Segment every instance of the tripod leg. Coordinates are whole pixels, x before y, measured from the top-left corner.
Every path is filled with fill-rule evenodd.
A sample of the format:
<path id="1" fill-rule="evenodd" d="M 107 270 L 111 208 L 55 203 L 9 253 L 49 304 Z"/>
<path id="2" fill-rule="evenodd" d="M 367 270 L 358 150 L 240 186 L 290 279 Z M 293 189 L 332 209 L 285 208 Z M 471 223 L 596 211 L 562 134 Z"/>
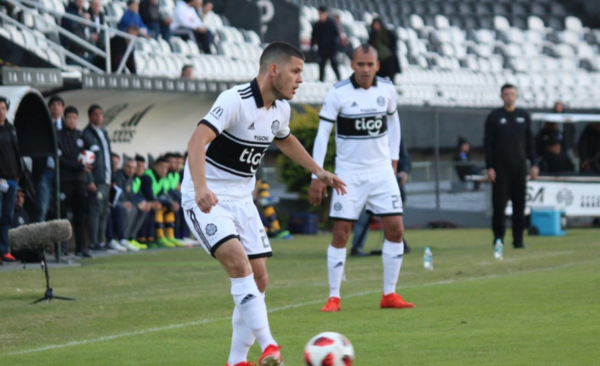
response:
<path id="1" fill-rule="evenodd" d="M 43 301 L 48 300 L 46 299 L 48 298 L 44 297 L 42 298 L 41 298 L 31 303 L 32 304 L 36 304 Z"/>
<path id="2" fill-rule="evenodd" d="M 54 299 L 56 299 L 70 301 L 76 301 L 76 299 L 72 298 L 58 296 L 54 296 Z"/>

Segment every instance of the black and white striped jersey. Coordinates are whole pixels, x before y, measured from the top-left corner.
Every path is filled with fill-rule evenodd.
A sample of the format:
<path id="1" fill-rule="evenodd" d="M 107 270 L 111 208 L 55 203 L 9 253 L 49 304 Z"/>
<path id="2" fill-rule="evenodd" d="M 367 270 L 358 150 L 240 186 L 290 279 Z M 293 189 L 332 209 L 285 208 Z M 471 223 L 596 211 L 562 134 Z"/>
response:
<path id="1" fill-rule="evenodd" d="M 370 89 L 364 89 L 359 86 L 353 76 L 334 84 L 327 94 L 320 113 L 321 125 L 319 133 L 327 134 L 327 139 L 331 130 L 335 124 L 336 136 L 336 170 L 372 168 L 384 165 L 389 168 L 391 160 L 398 160 L 400 140 L 400 130 L 397 112 L 397 93 L 393 84 L 388 80 L 376 76 Z M 320 159 L 322 144 L 320 138 L 315 143 L 315 160 L 322 165 Z"/>
<path id="2" fill-rule="evenodd" d="M 313 156 L 318 164 L 323 164 L 329 135 L 335 125 L 336 161 L 336 170 L 371 169 L 381 167 L 390 167 L 390 160 L 398 160 L 400 147 L 400 123 L 397 111 L 398 107 L 397 102 L 396 88 L 389 80 L 377 77 L 373 80 L 373 85 L 368 89 L 360 88 L 353 76 L 334 84 L 327 94 L 319 115 L 321 119 Z"/>
<path id="3" fill-rule="evenodd" d="M 218 135 L 206 148 L 206 177 L 209 189 L 221 200 L 250 198 L 255 186 L 255 174 L 270 143 L 275 139 L 286 139 L 290 134 L 289 124 L 291 109 L 286 101 L 278 100 L 267 110 L 264 105 L 257 81 L 255 79 L 250 83 L 240 85 L 221 93 L 215 102 L 210 111 L 200 122 L 211 128 Z M 187 161 L 185 166 L 184 179 L 182 183 L 182 192 L 185 202 L 194 200 L 194 186 Z"/>

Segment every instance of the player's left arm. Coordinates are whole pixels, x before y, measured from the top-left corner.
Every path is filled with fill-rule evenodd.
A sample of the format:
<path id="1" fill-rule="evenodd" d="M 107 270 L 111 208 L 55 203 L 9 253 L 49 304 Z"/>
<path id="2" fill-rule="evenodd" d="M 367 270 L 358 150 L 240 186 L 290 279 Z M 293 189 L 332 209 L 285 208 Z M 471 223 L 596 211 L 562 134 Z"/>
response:
<path id="1" fill-rule="evenodd" d="M 397 96 L 396 90 L 393 86 L 390 93 L 388 107 L 387 111 L 388 123 L 388 136 L 390 148 L 390 155 L 394 172 L 396 174 L 398 165 L 398 161 L 400 157 L 400 153 L 401 131 L 400 121 L 398 113 Z"/>
<path id="2" fill-rule="evenodd" d="M 282 153 L 313 174 L 323 183 L 335 189 L 337 193 L 342 195 L 346 193 L 345 184 L 343 181 L 334 174 L 323 169 L 317 164 L 296 137 L 290 134 L 289 134 L 284 138 L 276 138 L 274 141 L 276 145 Z"/>

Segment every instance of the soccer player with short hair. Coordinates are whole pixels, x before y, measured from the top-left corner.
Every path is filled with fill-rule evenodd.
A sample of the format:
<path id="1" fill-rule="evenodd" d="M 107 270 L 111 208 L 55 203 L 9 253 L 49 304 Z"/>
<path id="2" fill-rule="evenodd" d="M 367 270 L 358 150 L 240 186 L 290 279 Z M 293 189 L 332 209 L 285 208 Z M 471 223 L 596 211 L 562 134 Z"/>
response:
<path id="1" fill-rule="evenodd" d="M 255 174 L 269 145 L 273 141 L 283 153 L 315 175 L 324 184 L 331 186 L 342 196 L 345 192 L 344 183 L 333 174 L 324 170 L 315 162 L 296 138 L 290 134 L 289 122 L 291 109 L 286 100 L 291 100 L 302 80 L 301 74 L 304 66 L 304 56 L 301 51 L 286 43 L 276 42 L 266 47 L 261 56 L 259 74 L 252 82 L 234 87 L 220 94 L 210 111 L 200 122 L 188 145 L 189 153 L 185 168 L 182 190 L 186 222 L 205 250 L 219 261 L 231 279 L 231 292 L 235 305 L 233 316 L 233 334 L 228 366 L 248 366 L 247 354 L 256 339 L 262 350 L 259 366 L 277 366 L 283 363 L 280 348 L 270 332 L 264 295 L 267 284 L 266 259 L 272 255 L 270 243 L 252 199 L 252 193 L 255 187 Z"/>
<path id="2" fill-rule="evenodd" d="M 382 217 L 385 234 L 382 257 L 384 270 L 383 277 L 383 295 L 380 304 L 381 308 L 413 308 L 413 304 L 404 301 L 395 291 L 404 253 L 403 237 L 402 202 L 395 174 L 399 157 L 400 141 L 400 123 L 397 111 L 397 96 L 395 88 L 389 80 L 375 76 L 379 68 L 378 53 L 372 46 L 362 45 L 354 51 L 352 65 L 354 73 L 350 78 L 334 84 L 326 96 L 320 115 L 320 124 L 314 146 L 313 158 L 323 167 L 329 137 L 335 124 L 336 130 L 336 174 L 348 184 L 348 195 L 340 195 L 334 192 L 331 203 L 330 216 L 335 221 L 332 242 L 328 249 L 327 258 L 330 288 L 330 298 L 321 311 L 332 312 L 341 310 L 340 289 L 347 255 L 346 246 L 353 225 L 365 206 L 373 215 Z M 328 188 L 313 176 L 309 192 L 310 203 L 319 205 Z"/>

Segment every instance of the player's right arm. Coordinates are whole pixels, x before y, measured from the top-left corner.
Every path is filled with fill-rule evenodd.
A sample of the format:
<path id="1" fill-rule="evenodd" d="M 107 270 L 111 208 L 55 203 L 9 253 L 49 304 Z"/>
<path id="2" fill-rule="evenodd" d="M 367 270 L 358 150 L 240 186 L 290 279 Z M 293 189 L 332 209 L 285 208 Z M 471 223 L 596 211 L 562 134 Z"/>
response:
<path id="1" fill-rule="evenodd" d="M 195 191 L 195 201 L 202 212 L 209 213 L 214 206 L 218 203 L 218 198 L 209 188 L 207 184 L 205 171 L 206 159 L 206 146 L 212 142 L 218 135 L 229 126 L 231 121 L 238 115 L 241 104 L 240 98 L 236 90 L 229 90 L 221 93 L 208 113 L 199 123 L 188 144 L 188 151 L 189 167 Z"/>
<path id="2" fill-rule="evenodd" d="M 329 91 L 326 97 L 321 111 L 319 115 L 320 119 L 319 127 L 313 148 L 313 158 L 319 167 L 323 168 L 327 151 L 329 139 L 339 112 L 339 106 L 334 86 Z M 309 190 L 309 202 L 315 205 L 320 205 L 322 201 L 323 196 L 327 197 L 327 185 L 322 182 L 313 174 L 311 184 Z"/>

